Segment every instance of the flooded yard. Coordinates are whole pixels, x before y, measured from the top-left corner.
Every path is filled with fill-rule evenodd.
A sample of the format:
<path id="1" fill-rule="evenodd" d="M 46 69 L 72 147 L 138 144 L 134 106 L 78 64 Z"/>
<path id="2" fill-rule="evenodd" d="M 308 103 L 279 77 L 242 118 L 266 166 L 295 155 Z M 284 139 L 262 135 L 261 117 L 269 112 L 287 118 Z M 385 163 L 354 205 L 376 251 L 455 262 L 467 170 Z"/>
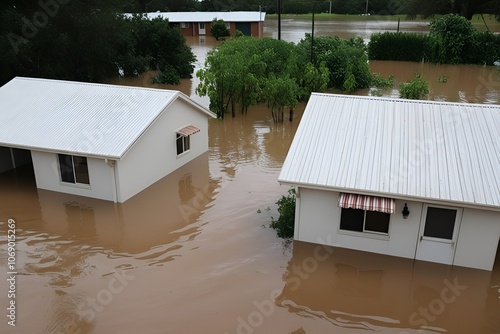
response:
<path id="1" fill-rule="evenodd" d="M 500 333 L 500 253 L 492 272 L 449 266 L 279 239 L 274 230 L 267 227 L 272 217 L 277 217 L 276 200 L 289 189 L 277 184 L 277 178 L 304 109 L 303 103 L 296 110 L 293 122 L 274 124 L 269 110 L 264 106 L 254 107 L 245 115 L 209 121 L 209 151 L 122 204 L 86 198 L 36 189 L 31 166 L 0 174 L 0 270 L 4 273 L 0 285 L 0 303 L 5 313 L 0 324 L 0 333 L 309 333 Z M 371 62 L 372 70 L 385 76 L 395 74 L 398 81 L 409 80 L 415 71 L 421 71 L 431 86 L 431 99 L 487 103 L 500 103 L 499 72 L 493 67 L 471 66 L 442 66 L 414 63 Z M 9 218 L 15 219 L 16 228 L 16 328 L 7 324 L 8 259 L 7 241 Z M 197 79 L 183 81 L 181 87 L 150 85 L 152 72 L 139 78 L 111 81 L 120 84 L 179 89 L 206 107 L 209 100 L 194 95 Z M 215 43 L 210 37 L 188 39 L 198 58 L 197 68 L 201 67 L 206 53 Z M 443 75 L 449 77 L 448 83 L 439 83 L 436 78 Z M 388 90 L 383 95 L 397 96 L 397 90 Z M 266 26 L 266 35 L 274 30 Z"/>

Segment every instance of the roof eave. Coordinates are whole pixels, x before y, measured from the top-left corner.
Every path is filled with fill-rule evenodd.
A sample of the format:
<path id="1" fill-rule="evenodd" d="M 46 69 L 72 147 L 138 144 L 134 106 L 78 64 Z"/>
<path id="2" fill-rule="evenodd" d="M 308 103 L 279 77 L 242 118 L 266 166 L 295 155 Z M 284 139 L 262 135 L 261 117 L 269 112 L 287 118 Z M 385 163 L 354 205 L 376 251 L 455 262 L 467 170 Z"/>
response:
<path id="1" fill-rule="evenodd" d="M 405 201 L 412 201 L 432 204 L 441 205 L 452 205 L 467 208 L 487 210 L 500 212 L 500 205 L 495 205 L 483 203 L 474 203 L 455 200 L 438 199 L 434 198 L 422 197 L 400 194 L 381 192 L 366 190 L 346 188 L 328 186 L 316 184 L 305 183 L 289 181 L 289 180 L 278 179 L 279 185 L 284 185 L 327 191 L 344 192 L 370 196 L 387 197 Z"/>

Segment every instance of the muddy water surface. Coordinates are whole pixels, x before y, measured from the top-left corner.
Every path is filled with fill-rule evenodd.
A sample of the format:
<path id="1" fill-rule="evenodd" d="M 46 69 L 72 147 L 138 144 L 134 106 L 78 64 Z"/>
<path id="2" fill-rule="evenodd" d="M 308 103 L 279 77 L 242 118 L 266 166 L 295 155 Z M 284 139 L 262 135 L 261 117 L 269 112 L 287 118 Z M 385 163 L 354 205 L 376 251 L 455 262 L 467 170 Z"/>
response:
<path id="1" fill-rule="evenodd" d="M 32 169 L 26 168 L 0 174 L 0 271 L 4 273 L 0 283 L 0 303 L 4 313 L 0 326 L 1 333 L 333 333 L 500 333 L 500 254 L 493 272 L 446 266 L 298 242 L 282 242 L 272 229 L 262 227 L 277 215 L 275 202 L 288 188 L 279 186 L 276 180 L 303 111 L 301 104 L 293 122 L 275 125 L 267 108 L 259 106 L 233 119 L 209 121 L 209 151 L 124 203 L 118 204 L 35 189 Z M 436 77 L 446 74 L 450 79 L 448 83 L 431 82 L 433 98 L 457 101 L 499 103 L 495 68 L 465 66 L 436 68 L 421 64 L 372 62 L 372 68 L 383 75 L 396 74 L 398 80 L 406 80 L 422 66 L 425 76 Z M 7 325 L 7 262 L 6 239 L 8 218 L 14 218 L 17 226 L 16 294 L 17 316 L 15 329 Z M 207 50 L 215 44 L 209 37 L 188 40 L 198 57 L 200 68 Z M 208 100 L 193 95 L 197 80 L 184 80 L 180 87 L 160 86 L 155 87 L 180 89 L 201 104 L 208 105 Z M 121 84 L 150 86 L 151 73 L 134 80 L 115 80 Z"/>

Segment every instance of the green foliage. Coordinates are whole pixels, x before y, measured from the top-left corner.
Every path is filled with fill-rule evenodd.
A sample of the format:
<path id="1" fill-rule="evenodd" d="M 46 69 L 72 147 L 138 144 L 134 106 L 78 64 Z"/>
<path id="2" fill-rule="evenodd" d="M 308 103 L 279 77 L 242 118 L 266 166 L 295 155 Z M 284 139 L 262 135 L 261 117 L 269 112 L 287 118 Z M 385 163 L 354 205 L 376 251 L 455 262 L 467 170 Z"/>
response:
<path id="1" fill-rule="evenodd" d="M 283 195 L 276 203 L 278 206 L 279 217 L 277 220 L 271 219 L 270 227 L 276 230 L 279 237 L 284 238 L 289 238 L 294 236 L 295 213 L 295 209 L 296 197 L 295 189 L 289 189 L 287 196 Z"/>
<path id="2" fill-rule="evenodd" d="M 170 64 L 166 64 L 165 66 L 158 71 L 153 80 L 153 83 L 168 84 L 180 84 L 180 77 L 178 73 L 175 68 L 171 65 Z"/>
<path id="3" fill-rule="evenodd" d="M 400 88 L 400 98 L 409 99 L 425 99 L 429 92 L 429 86 L 427 82 L 422 78 L 420 74 L 415 74 L 412 80 L 404 83 L 401 83 Z"/>
<path id="4" fill-rule="evenodd" d="M 411 61 L 418 62 L 426 58 L 425 52 L 429 47 L 429 38 L 427 35 L 414 33 L 401 33 L 386 32 L 382 33 L 376 33 L 371 36 L 368 46 L 368 59 L 403 61 Z"/>
<path id="5" fill-rule="evenodd" d="M 241 31 L 237 29 L 236 30 L 234 36 L 234 38 L 244 37 L 245 36 L 242 31 Z"/>
<path id="6" fill-rule="evenodd" d="M 443 83 L 447 83 L 448 81 L 448 77 L 445 75 L 443 75 L 437 78 L 437 80 L 438 82 Z"/>
<path id="7" fill-rule="evenodd" d="M 474 29 L 471 23 L 462 16 L 454 14 L 449 14 L 432 21 L 429 35 L 409 33 L 394 33 L 388 32 L 372 35 L 368 46 L 369 59 L 382 60 L 409 61 L 424 61 L 436 63 L 444 63 L 455 64 L 464 63 L 492 65 L 494 61 L 500 59 L 500 37 L 488 32 L 481 32 Z"/>
<path id="8" fill-rule="evenodd" d="M 225 22 L 221 19 L 214 18 L 212 21 L 211 29 L 211 33 L 213 37 L 217 40 L 218 40 L 223 37 L 227 37 L 230 36 L 230 33 L 226 26 Z"/>
<path id="9" fill-rule="evenodd" d="M 439 42 L 439 48 L 438 57 L 435 61 L 439 63 L 447 63 L 456 64 L 464 62 L 467 52 L 473 52 L 476 50 L 468 50 L 468 43 L 471 39 L 474 33 L 474 29 L 469 21 L 462 16 L 455 14 L 450 14 L 441 18 L 432 20 L 430 27 L 430 35 L 435 37 Z"/>
<path id="10" fill-rule="evenodd" d="M 17 76 L 29 76 L 82 81 L 99 82 L 118 75 L 119 68 L 126 76 L 135 76 L 149 69 L 162 69 L 168 66 L 173 67 L 180 77 L 191 77 L 195 57 L 179 30 L 169 25 L 168 21 L 160 19 L 148 20 L 140 15 L 127 18 L 120 14 L 122 2 L 113 0 L 104 2 L 95 0 L 72 0 L 51 8 L 53 15 L 47 15 L 46 23 L 34 25 L 29 19 L 42 9 L 37 2 L 20 2 L 12 0 L 0 1 L 0 79 L 0 85 Z"/>
<path id="11" fill-rule="evenodd" d="M 391 75 L 387 78 L 380 77 L 377 73 L 373 73 L 371 78 L 371 82 L 370 86 L 382 89 L 387 89 L 392 88 L 395 84 L 395 80 L 394 75 Z"/>
<path id="12" fill-rule="evenodd" d="M 499 14 L 498 0 L 457 0 L 453 1 L 445 0 L 407 0 L 407 13 L 413 16 L 420 14 L 427 18 L 437 14 L 442 14 L 455 13 L 464 16 L 467 20 L 471 20 L 473 15 L 477 13 Z"/>
<path id="13" fill-rule="evenodd" d="M 349 93 L 357 89 L 369 87 L 371 79 L 371 72 L 368 63 L 366 48 L 362 39 L 358 37 L 345 40 L 343 40 L 335 36 L 322 36 L 314 38 L 313 51 L 316 63 L 322 64 L 329 70 L 329 79 L 327 87 L 342 89 Z M 297 45 L 303 55 L 310 55 L 311 46 L 312 40 L 310 34 L 306 34 L 306 37 L 300 41 Z"/>
<path id="14" fill-rule="evenodd" d="M 136 72 L 141 73 L 141 68 L 146 68 L 160 70 L 168 68 L 167 72 L 175 71 L 179 77 L 188 78 L 192 75 L 196 58 L 187 44 L 185 38 L 178 29 L 174 28 L 169 25 L 168 20 L 161 18 L 156 18 L 150 21 L 141 15 L 136 15 L 125 20 L 127 30 L 130 34 L 127 47 L 130 51 L 131 59 L 135 60 L 139 59 L 148 62 L 143 64 L 140 68 L 130 72 L 125 71 L 125 75 L 134 75 Z M 124 59 L 118 63 L 125 69 L 133 67 Z"/>
<path id="15" fill-rule="evenodd" d="M 260 102 L 266 103 L 270 106 L 274 121 L 283 121 L 283 108 L 288 107 L 292 109 L 297 105 L 299 100 L 309 96 L 312 89 L 321 89 L 326 87 L 328 73 L 326 67 L 321 64 L 317 66 L 309 64 L 305 55 L 301 54 L 293 43 L 268 38 L 258 39 L 247 37 L 240 37 L 225 42 L 209 52 L 203 69 L 199 70 L 196 75 L 200 79 L 200 83 L 196 89 L 197 95 L 210 97 L 210 108 L 220 118 L 230 111 L 234 117 L 236 105 L 240 107 L 242 113 L 247 111 L 249 107 Z"/>

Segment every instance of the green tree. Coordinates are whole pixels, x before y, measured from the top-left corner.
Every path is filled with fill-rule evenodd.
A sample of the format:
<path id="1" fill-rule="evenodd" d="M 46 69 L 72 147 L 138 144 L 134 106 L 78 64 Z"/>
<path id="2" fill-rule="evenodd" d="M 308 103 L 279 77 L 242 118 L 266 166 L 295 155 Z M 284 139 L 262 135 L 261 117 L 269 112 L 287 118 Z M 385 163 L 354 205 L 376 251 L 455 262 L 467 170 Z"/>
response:
<path id="1" fill-rule="evenodd" d="M 455 14 L 448 14 L 441 18 L 435 19 L 430 23 L 430 37 L 436 39 L 439 46 L 438 53 L 437 62 L 442 63 L 453 63 L 451 64 L 463 63 L 468 52 L 473 51 L 467 49 L 469 43 L 472 39 L 475 32 L 470 22 L 462 16 Z"/>
<path id="2" fill-rule="evenodd" d="M 408 6 L 408 13 L 412 16 L 419 14 L 423 15 L 425 17 L 429 17 L 436 14 L 445 14 L 452 13 L 464 16 L 467 20 L 471 20 L 474 14 L 486 13 L 500 15 L 498 3 L 498 0 L 419 0 L 410 0 Z"/>
<path id="3" fill-rule="evenodd" d="M 226 26 L 225 22 L 221 19 L 214 18 L 212 21 L 211 29 L 211 33 L 213 37 L 217 40 L 219 40 L 219 38 L 231 36 L 229 30 Z"/>
<path id="4" fill-rule="evenodd" d="M 239 37 L 226 42 L 209 52 L 205 63 L 205 67 L 196 73 L 201 82 L 196 89 L 197 94 L 210 97 L 210 107 L 220 119 L 230 110 L 234 117 L 237 104 L 242 112 L 246 112 L 248 107 L 260 102 L 267 102 L 273 111 L 273 116 L 276 121 L 283 121 L 283 108 L 288 107 L 293 110 L 299 100 L 308 97 L 312 89 L 325 89 L 328 81 L 328 70 L 322 65 L 316 67 L 312 64 L 308 65 L 308 59 L 294 44 L 269 38 L 259 39 L 248 37 Z"/>
<path id="5" fill-rule="evenodd" d="M 37 2 L 7 0 L 0 2 L 0 85 L 17 76 L 27 76 L 95 82 L 99 82 L 117 75 L 120 68 L 126 75 L 137 75 L 148 69 L 174 69 L 179 77 L 190 77 L 193 71 L 194 55 L 179 30 L 171 26 L 164 20 L 148 20 L 138 15 L 127 19 L 120 13 L 122 2 L 113 0 L 104 2 L 95 0 L 73 0 L 64 4 L 57 4 L 47 9 L 41 8 Z M 35 13 L 42 13 L 45 11 L 46 20 L 38 22 L 33 21 Z"/>
<path id="6" fill-rule="evenodd" d="M 409 99 L 416 99 L 421 100 L 426 98 L 429 92 L 429 86 L 427 82 L 422 78 L 420 74 L 415 74 L 412 80 L 400 84 L 400 98 Z"/>
<path id="7" fill-rule="evenodd" d="M 329 78 L 328 87 L 341 89 L 349 93 L 361 88 L 366 88 L 370 86 L 371 78 L 371 71 L 368 64 L 367 51 L 365 44 L 361 38 L 352 38 L 347 40 L 343 40 L 335 36 L 321 36 L 314 39 L 313 58 L 315 58 L 319 64 L 323 64 L 329 70 Z M 309 55 L 311 51 L 311 44 L 312 40 L 310 34 L 306 34 L 306 37 L 299 42 L 298 46 L 303 54 Z"/>
<path id="8" fill-rule="evenodd" d="M 299 87 L 295 80 L 287 76 L 281 77 L 276 77 L 275 75 L 271 75 L 264 83 L 263 92 L 263 102 L 266 102 L 271 108 L 272 116 L 275 123 L 284 121 L 284 108 L 288 107 L 293 110 L 298 103 Z"/>

